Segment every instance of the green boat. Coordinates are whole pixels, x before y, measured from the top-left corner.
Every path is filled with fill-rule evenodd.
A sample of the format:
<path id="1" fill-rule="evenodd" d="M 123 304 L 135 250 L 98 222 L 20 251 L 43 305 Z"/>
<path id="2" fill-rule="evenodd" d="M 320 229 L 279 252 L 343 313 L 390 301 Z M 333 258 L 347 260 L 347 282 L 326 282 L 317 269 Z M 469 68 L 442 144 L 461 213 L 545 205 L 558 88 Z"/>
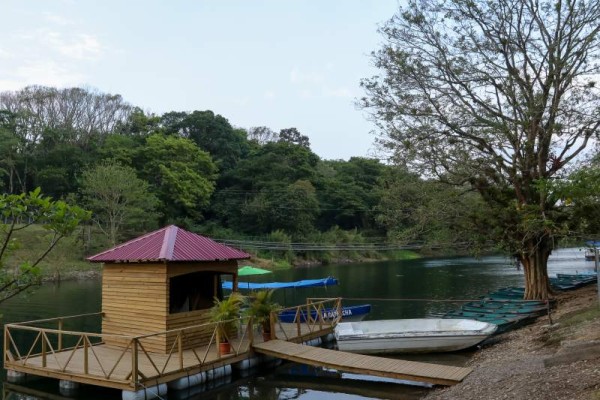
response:
<path id="1" fill-rule="evenodd" d="M 459 318 L 474 319 L 483 322 L 492 323 L 498 326 L 498 328 L 495 334 L 502 333 L 514 328 L 522 322 L 526 317 L 524 316 L 507 316 L 500 314 L 496 315 L 464 311 L 451 311 L 440 316 L 443 318 Z"/>
<path id="2" fill-rule="evenodd" d="M 478 312 L 490 314 L 523 314 L 540 315 L 547 312 L 547 307 L 545 304 L 537 305 L 526 305 L 505 303 L 489 302 L 485 302 L 473 302 L 467 303 L 462 306 L 462 311 Z"/>

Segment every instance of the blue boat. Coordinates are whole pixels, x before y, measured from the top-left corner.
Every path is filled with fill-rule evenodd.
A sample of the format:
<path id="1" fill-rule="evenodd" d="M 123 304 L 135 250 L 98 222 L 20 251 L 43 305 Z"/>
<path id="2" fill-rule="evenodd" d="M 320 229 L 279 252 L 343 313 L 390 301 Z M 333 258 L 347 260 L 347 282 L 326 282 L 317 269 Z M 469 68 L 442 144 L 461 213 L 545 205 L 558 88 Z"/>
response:
<path id="1" fill-rule="evenodd" d="M 262 283 L 242 282 L 238 282 L 238 289 L 243 290 L 252 290 L 275 289 L 301 288 L 318 287 L 325 287 L 339 284 L 338 279 L 331 277 L 326 277 L 328 278 L 303 280 L 288 282 L 274 282 Z M 223 290 L 224 289 L 232 290 L 234 284 L 230 281 L 226 281 L 222 283 Z"/>
<path id="2" fill-rule="evenodd" d="M 238 282 L 238 289 L 243 290 L 285 289 L 311 288 L 338 285 L 339 281 L 336 278 L 330 277 L 319 279 L 314 279 L 286 282 L 270 282 L 264 283 Z M 371 310 L 371 304 L 363 304 L 354 306 L 342 306 L 342 321 L 346 322 L 361 321 Z M 279 318 L 281 322 L 296 322 L 296 311 L 284 311 L 279 314 Z M 338 313 L 337 308 L 325 308 L 323 312 L 323 318 L 326 320 L 336 318 Z M 233 285 L 231 281 L 226 281 L 222 283 L 223 289 L 232 290 Z M 306 322 L 306 310 L 300 316 L 301 322 Z M 316 318 L 316 310 L 312 310 L 311 318 Z"/>
<path id="3" fill-rule="evenodd" d="M 361 304 L 363 305 L 349 306 L 342 306 L 342 321 L 347 322 L 354 322 L 363 320 L 371 310 L 371 304 Z M 289 310 L 279 313 L 279 320 L 285 323 L 306 322 L 306 310 L 299 313 L 293 310 Z M 322 312 L 323 319 L 327 321 L 338 317 L 338 310 L 335 308 L 325 308 Z M 311 310 L 311 319 L 316 319 L 316 310 Z"/>

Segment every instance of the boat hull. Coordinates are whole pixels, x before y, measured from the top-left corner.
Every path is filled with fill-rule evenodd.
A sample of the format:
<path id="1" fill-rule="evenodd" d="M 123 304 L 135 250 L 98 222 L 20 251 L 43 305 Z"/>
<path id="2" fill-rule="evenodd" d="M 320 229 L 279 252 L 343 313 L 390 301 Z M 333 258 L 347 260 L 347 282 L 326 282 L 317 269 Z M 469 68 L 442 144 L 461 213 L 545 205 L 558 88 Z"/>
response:
<path id="1" fill-rule="evenodd" d="M 493 324 L 466 319 L 440 319 L 428 318 L 426 319 L 385 320 L 353 323 L 341 323 L 336 327 L 335 334 L 339 350 L 364 354 L 428 353 L 437 352 L 448 352 L 462 350 L 476 345 L 484 340 L 496 331 L 497 326 Z"/>
<path id="2" fill-rule="evenodd" d="M 362 321 L 371 311 L 371 304 L 364 304 L 362 305 L 342 307 L 342 321 L 347 322 L 353 322 Z M 279 320 L 285 323 L 306 322 L 306 312 L 298 314 L 295 312 L 284 312 L 279 313 Z M 338 310 L 334 308 L 327 308 L 323 310 L 322 315 L 324 320 L 330 320 L 338 317 Z M 316 312 L 314 309 L 311 314 L 311 319 L 316 319 Z"/>

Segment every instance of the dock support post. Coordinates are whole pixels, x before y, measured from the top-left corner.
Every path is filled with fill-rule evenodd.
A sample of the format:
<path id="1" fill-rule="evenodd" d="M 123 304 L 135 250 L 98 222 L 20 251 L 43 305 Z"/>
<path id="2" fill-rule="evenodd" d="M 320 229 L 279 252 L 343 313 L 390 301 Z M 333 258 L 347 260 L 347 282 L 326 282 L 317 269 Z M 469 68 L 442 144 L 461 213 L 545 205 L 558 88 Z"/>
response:
<path id="1" fill-rule="evenodd" d="M 132 366 L 131 377 L 134 388 L 136 388 L 137 390 L 138 384 L 138 355 L 137 340 L 138 339 L 134 338 L 131 343 L 132 347 Z"/>
<path id="2" fill-rule="evenodd" d="M 58 321 L 58 329 L 59 331 L 58 335 L 58 339 L 57 350 L 60 351 L 62 350 L 63 344 L 62 329 L 63 331 L 63 320 L 61 317 Z"/>

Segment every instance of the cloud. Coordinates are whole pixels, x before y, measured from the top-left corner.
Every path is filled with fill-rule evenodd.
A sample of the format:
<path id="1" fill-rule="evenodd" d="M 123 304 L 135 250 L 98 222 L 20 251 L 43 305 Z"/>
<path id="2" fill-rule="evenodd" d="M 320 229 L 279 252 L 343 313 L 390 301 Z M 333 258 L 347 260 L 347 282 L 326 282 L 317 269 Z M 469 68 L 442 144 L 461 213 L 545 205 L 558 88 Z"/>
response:
<path id="1" fill-rule="evenodd" d="M 47 12 L 43 14 L 46 21 L 57 25 L 64 26 L 74 25 L 73 21 L 64 17 L 63 16 Z"/>
<path id="2" fill-rule="evenodd" d="M 9 59 L 14 58 L 14 55 L 8 51 L 1 48 L 0 49 L 0 58 L 3 59 Z"/>
<path id="3" fill-rule="evenodd" d="M 266 99 L 274 99 L 276 97 L 276 93 L 272 90 L 268 90 L 264 92 L 263 97 Z"/>
<path id="4" fill-rule="evenodd" d="M 47 32 L 45 36 L 45 42 L 53 49 L 63 55 L 74 59 L 83 60 L 95 60 L 99 58 L 104 51 L 104 47 L 95 36 L 87 34 L 78 34 L 73 37 L 68 39 L 58 32 Z"/>
<path id="5" fill-rule="evenodd" d="M 347 98 L 353 98 L 355 97 L 350 89 L 344 87 L 332 88 L 324 87 L 322 92 L 325 97 Z"/>
<path id="6" fill-rule="evenodd" d="M 318 84 L 322 83 L 325 79 L 324 75 L 316 71 L 311 71 L 307 72 L 301 71 L 298 67 L 294 67 L 290 73 L 290 82 L 294 84 Z"/>
<path id="7" fill-rule="evenodd" d="M 0 70 L 0 73 L 5 79 L 0 80 L 0 91 L 11 91 L 18 90 L 29 85 L 40 85 L 62 87 L 76 86 L 81 84 L 85 81 L 85 76 L 74 69 L 59 64 L 53 61 L 47 60 L 31 62 L 10 70 L 10 73 Z"/>

